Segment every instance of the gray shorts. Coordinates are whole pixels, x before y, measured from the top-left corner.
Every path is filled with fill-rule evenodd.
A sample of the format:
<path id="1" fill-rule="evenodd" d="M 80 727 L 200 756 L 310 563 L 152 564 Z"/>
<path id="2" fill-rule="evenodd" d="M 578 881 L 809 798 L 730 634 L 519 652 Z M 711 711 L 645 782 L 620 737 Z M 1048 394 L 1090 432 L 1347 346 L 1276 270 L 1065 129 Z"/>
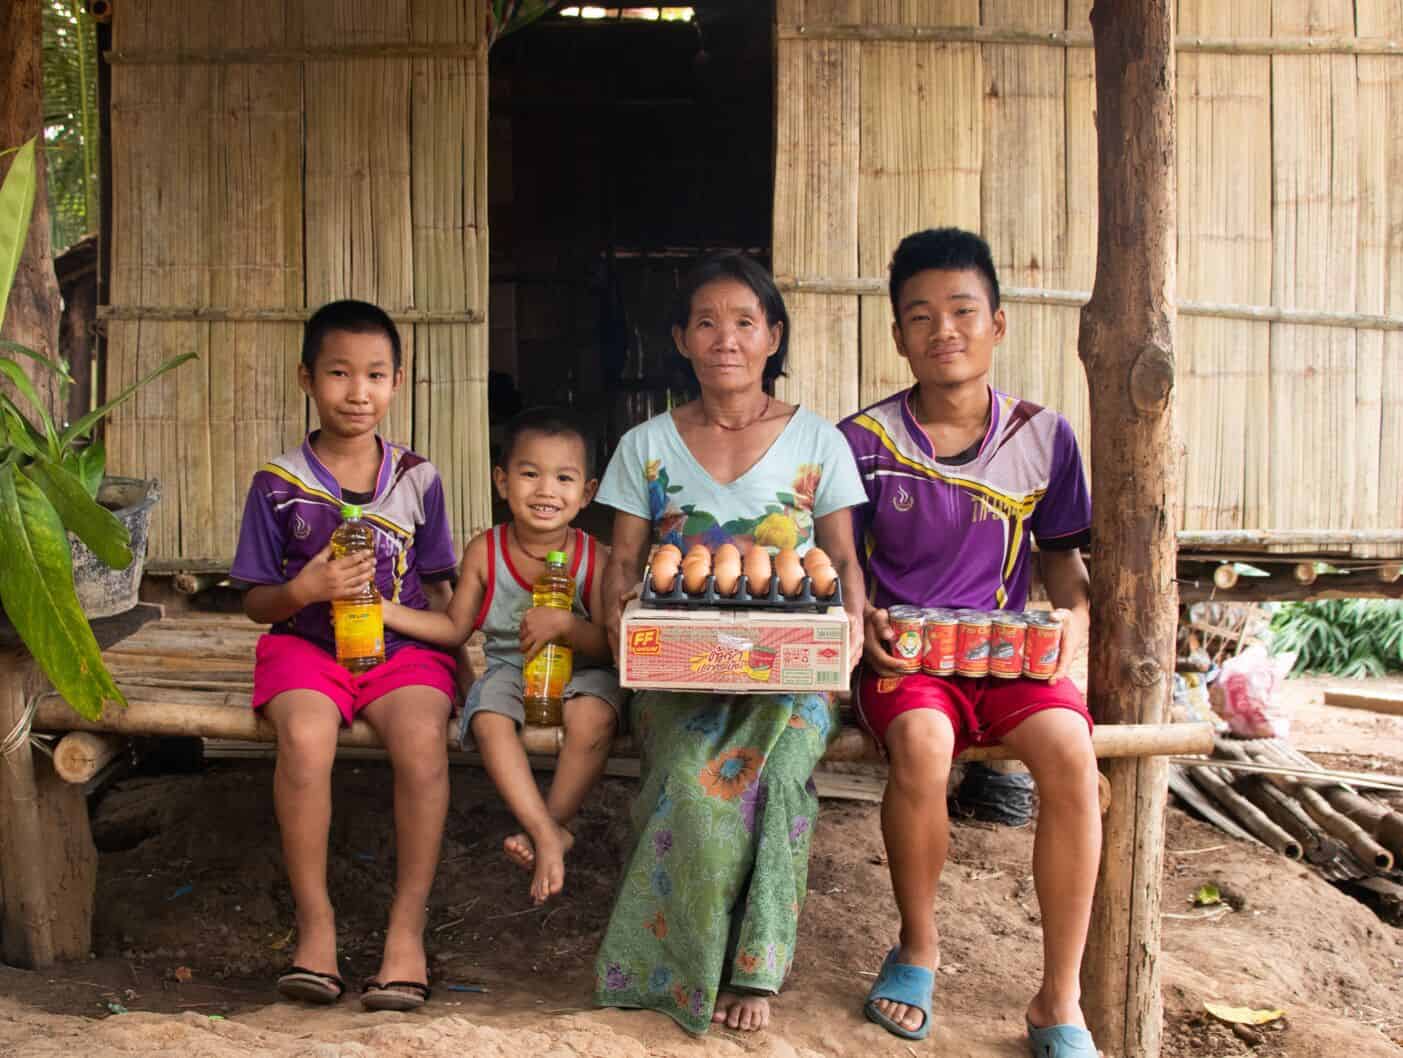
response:
<path id="1" fill-rule="evenodd" d="M 473 683 L 467 694 L 459 725 L 459 743 L 466 748 L 472 745 L 471 722 L 476 713 L 485 711 L 507 716 L 514 720 L 519 731 L 525 720 L 523 697 L 524 692 L 522 670 L 509 663 L 490 664 L 484 675 Z M 620 687 L 618 673 L 610 668 L 591 667 L 575 670 L 564 688 L 563 699 L 567 701 L 576 696 L 594 696 L 608 703 L 617 713 L 619 729 L 623 729 L 626 719 L 623 707 L 628 692 Z"/>

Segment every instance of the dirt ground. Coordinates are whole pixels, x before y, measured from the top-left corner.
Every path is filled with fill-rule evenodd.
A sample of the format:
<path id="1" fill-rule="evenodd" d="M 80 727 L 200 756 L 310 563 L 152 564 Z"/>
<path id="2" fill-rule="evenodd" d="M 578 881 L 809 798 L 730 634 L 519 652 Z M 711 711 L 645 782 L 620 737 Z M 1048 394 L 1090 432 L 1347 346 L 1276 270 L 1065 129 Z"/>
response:
<path id="1" fill-rule="evenodd" d="M 276 1001 L 271 982 L 290 952 L 292 911 L 281 871 L 268 761 L 211 762 L 203 774 L 129 779 L 105 793 L 95 812 L 95 836 L 102 849 L 94 957 L 38 974 L 0 967 L 0 1055 L 34 1058 L 82 1053 L 87 1058 L 134 1055 L 188 1058 L 536 1055 L 540 1058 L 666 1056 L 1021 1056 L 1021 1016 L 1040 964 L 1038 913 L 1030 873 L 1032 830 L 955 825 L 950 865 L 940 886 L 943 954 L 932 1039 L 908 1046 L 862 1020 L 861 1000 L 894 934 L 895 921 L 874 803 L 827 800 L 818 826 L 794 972 L 766 1031 L 751 1038 L 720 1030 L 694 1041 L 659 1014 L 591 1009 L 592 965 L 626 842 L 631 779 L 608 779 L 582 815 L 563 896 L 541 910 L 527 901 L 526 878 L 498 854 L 512 823 L 479 770 L 456 767 L 447 841 L 431 908 L 432 1003 L 415 1015 L 365 1014 L 350 997 L 332 1009 L 314 1010 Z M 1168 826 L 1162 958 L 1167 1056 L 1289 1055 L 1298 1058 L 1402 1056 L 1403 1047 L 1403 934 L 1305 868 L 1235 840 L 1172 807 Z M 378 763 L 344 761 L 336 777 L 331 883 L 343 937 L 343 970 L 353 982 L 374 971 L 393 872 L 388 771 Z M 1288 691 L 1298 704 L 1293 743 L 1324 762 L 1403 775 L 1403 718 L 1324 707 L 1320 681 L 1294 681 Z M 1203 1013 L 1204 1001 L 1286 1010 L 1251 1045 Z M 1191 908 L 1190 895 L 1205 882 L 1215 882 L 1235 907 L 1226 915 Z"/>

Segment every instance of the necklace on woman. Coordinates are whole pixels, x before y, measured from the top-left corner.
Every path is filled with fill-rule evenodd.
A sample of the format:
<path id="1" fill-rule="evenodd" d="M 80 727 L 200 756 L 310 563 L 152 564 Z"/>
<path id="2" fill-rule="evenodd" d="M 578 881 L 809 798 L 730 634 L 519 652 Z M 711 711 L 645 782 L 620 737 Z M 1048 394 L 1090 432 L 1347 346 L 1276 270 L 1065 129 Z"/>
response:
<path id="1" fill-rule="evenodd" d="M 737 426 L 728 425 L 712 418 L 707 414 L 704 403 L 701 407 L 701 413 L 704 421 L 708 424 L 730 432 L 739 432 L 747 429 L 765 418 L 769 410 L 771 403 L 770 395 L 766 394 L 765 403 L 760 413 L 748 422 Z"/>
<path id="2" fill-rule="evenodd" d="M 538 555 L 529 550 L 522 541 L 513 524 L 510 524 L 509 530 L 518 548 L 529 557 L 540 562 L 546 562 L 551 551 L 565 551 L 568 546 L 570 531 L 568 526 L 563 530 L 564 534 L 560 547 L 548 549 L 547 553 Z"/>

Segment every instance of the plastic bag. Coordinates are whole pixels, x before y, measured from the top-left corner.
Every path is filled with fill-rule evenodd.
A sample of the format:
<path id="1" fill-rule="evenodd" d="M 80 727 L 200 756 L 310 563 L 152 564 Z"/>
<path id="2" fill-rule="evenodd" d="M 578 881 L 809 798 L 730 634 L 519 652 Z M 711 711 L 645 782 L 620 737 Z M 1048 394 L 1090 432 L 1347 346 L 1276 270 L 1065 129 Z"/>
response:
<path id="1" fill-rule="evenodd" d="M 1214 709 L 1223 717 L 1232 733 L 1241 737 L 1258 738 L 1272 737 L 1285 739 L 1290 735 L 1291 708 L 1278 693 L 1281 681 L 1294 663 L 1294 655 L 1281 655 L 1272 659 L 1262 646 L 1253 646 L 1223 663 L 1221 673 L 1210 689 L 1210 696 Z"/>

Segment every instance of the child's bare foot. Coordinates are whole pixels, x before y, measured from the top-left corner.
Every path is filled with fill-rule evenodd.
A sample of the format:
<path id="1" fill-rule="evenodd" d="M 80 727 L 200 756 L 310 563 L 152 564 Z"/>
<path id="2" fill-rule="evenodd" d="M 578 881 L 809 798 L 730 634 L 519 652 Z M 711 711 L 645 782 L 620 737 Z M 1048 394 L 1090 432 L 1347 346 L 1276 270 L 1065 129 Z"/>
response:
<path id="1" fill-rule="evenodd" d="M 740 994 L 722 990 L 718 994 L 712 1023 L 723 1023 L 730 1028 L 745 1031 L 759 1031 L 768 1027 L 770 1010 L 768 998 L 760 995 Z"/>
<path id="2" fill-rule="evenodd" d="M 292 964 L 315 972 L 339 976 L 335 919 L 333 914 L 299 916 L 297 926 L 297 942 L 292 955 Z"/>
<path id="3" fill-rule="evenodd" d="M 547 829 L 535 837 L 522 832 L 511 836 L 504 841 L 504 850 L 509 859 L 525 869 L 534 869 L 530 892 L 533 901 L 539 905 L 562 890 L 564 879 L 564 857 L 574 845 L 574 836 L 561 825 L 551 821 Z"/>
<path id="4" fill-rule="evenodd" d="M 410 929 L 391 926 L 386 932 L 382 961 L 374 979 L 380 982 L 403 981 L 427 983 L 427 962 L 422 933 Z"/>

